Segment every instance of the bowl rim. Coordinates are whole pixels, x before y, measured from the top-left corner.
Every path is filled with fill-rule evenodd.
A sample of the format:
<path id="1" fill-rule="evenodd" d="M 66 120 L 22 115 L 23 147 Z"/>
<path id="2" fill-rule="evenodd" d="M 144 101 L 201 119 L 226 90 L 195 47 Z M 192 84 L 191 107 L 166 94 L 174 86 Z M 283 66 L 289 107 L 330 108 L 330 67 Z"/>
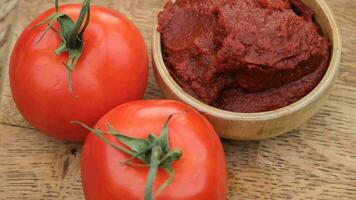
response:
<path id="1" fill-rule="evenodd" d="M 340 65 L 342 44 L 341 33 L 338 25 L 332 12 L 326 2 L 322 0 L 312 0 L 317 3 L 324 13 L 332 29 L 332 31 L 330 35 L 332 43 L 332 49 L 328 69 L 323 78 L 315 88 L 308 94 L 294 103 L 278 109 L 270 111 L 250 113 L 233 112 L 217 108 L 206 104 L 193 97 L 184 91 L 177 83 L 170 74 L 164 62 L 162 54 L 160 33 L 157 30 L 158 25 L 156 23 L 153 35 L 152 48 L 153 60 L 157 70 L 165 84 L 175 93 L 180 100 L 197 109 L 201 112 L 210 116 L 213 116 L 228 120 L 251 121 L 262 121 L 274 119 L 287 116 L 301 109 L 317 100 L 327 89 L 331 87 L 336 77 Z"/>

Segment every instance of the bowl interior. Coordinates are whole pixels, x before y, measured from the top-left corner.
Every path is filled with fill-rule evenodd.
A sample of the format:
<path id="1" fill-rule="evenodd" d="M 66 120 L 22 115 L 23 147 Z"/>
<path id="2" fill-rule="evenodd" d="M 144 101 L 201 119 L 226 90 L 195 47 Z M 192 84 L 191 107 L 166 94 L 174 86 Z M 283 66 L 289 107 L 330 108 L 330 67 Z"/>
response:
<path id="1" fill-rule="evenodd" d="M 228 120 L 239 120 L 248 121 L 252 120 L 257 121 L 262 121 L 282 117 L 301 109 L 314 101 L 327 89 L 331 86 L 337 74 L 341 57 L 341 35 L 337 24 L 331 11 L 327 5 L 323 0 L 303 0 L 304 3 L 314 10 L 317 22 L 319 23 L 325 35 L 330 39 L 331 45 L 331 57 L 328 69 L 320 83 L 306 96 L 294 103 L 282 108 L 271 111 L 254 113 L 241 113 L 228 111 L 216 108 L 203 103 L 186 93 L 175 81 L 170 74 L 163 60 L 160 35 L 156 27 L 153 38 L 153 56 L 157 70 L 165 83 L 182 101 L 206 114 Z"/>

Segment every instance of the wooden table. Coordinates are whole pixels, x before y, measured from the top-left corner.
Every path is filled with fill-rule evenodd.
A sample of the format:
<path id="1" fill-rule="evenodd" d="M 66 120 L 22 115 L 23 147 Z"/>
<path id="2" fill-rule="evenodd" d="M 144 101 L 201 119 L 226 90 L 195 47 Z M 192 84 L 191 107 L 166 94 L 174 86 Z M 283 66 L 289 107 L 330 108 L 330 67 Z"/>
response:
<path id="1" fill-rule="evenodd" d="M 276 138 L 257 142 L 247 142 L 223 141 L 226 153 L 228 166 L 229 186 L 228 199 L 303 199 L 356 200 L 356 22 L 356 0 L 326 0 L 334 11 L 341 27 L 344 41 L 343 57 L 341 69 L 332 94 L 325 106 L 305 125 L 297 130 Z M 9 53 L 13 42 L 26 24 L 38 14 L 52 4 L 53 0 L 0 0 L 0 64 L 2 68 L 0 112 L 0 200 L 49 200 L 66 199 L 73 200 L 84 199 L 81 186 L 80 173 L 80 164 L 81 144 L 77 144 L 59 141 L 48 137 L 31 128 L 19 114 L 12 100 L 8 82 L 8 69 L 7 65 Z M 103 5 L 121 12 L 134 21 L 142 32 L 149 47 L 156 14 L 163 0 L 94 0 L 94 4 Z M 161 98 L 161 94 L 155 83 L 151 71 L 150 82 L 146 95 L 147 98 Z M 69 2 L 69 0 L 63 0 L 60 2 Z"/>

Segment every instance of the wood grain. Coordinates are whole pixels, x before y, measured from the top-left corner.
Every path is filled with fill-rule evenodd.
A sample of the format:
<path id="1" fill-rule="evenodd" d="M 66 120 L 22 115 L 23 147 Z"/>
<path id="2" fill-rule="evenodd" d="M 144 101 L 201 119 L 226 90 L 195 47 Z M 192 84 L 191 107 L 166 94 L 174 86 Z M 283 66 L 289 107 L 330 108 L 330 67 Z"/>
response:
<path id="1" fill-rule="evenodd" d="M 332 93 L 325 106 L 303 127 L 279 137 L 258 142 L 249 142 L 223 141 L 228 165 L 229 181 L 229 190 L 228 199 L 236 200 L 255 199 L 284 199 L 305 200 L 309 199 L 324 200 L 356 200 L 356 55 L 356 0 L 326 0 L 334 12 L 342 30 L 344 44 L 341 70 Z M 24 27 L 32 18 L 51 5 L 52 0 L 19 0 L 16 5 L 16 0 L 0 0 L 0 64 L 3 68 L 2 73 L 0 108 L 0 200 L 53 200 L 57 199 L 74 200 L 84 199 L 81 188 L 80 173 L 80 144 L 76 144 L 54 140 L 32 129 L 18 113 L 12 99 L 8 83 L 8 69 L 7 65 L 9 54 L 13 42 Z M 94 4 L 103 5 L 121 12 L 134 21 L 144 36 L 148 47 L 150 47 L 152 32 L 156 14 L 163 0 L 94 0 Z M 161 96 L 151 73 L 149 86 L 145 98 L 160 98 Z M 75 2 L 79 1 L 62 0 L 61 2 Z"/>

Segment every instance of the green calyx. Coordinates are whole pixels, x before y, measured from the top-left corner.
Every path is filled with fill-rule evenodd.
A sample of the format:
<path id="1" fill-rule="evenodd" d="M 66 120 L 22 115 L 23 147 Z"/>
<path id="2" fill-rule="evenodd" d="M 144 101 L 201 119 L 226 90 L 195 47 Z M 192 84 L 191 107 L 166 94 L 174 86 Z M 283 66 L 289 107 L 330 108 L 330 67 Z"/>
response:
<path id="1" fill-rule="evenodd" d="M 40 42 L 46 33 L 50 30 L 52 30 L 59 34 L 61 39 L 61 43 L 58 48 L 54 52 L 58 55 L 64 53 L 68 53 L 68 59 L 67 63 L 63 63 L 67 70 L 68 74 L 68 82 L 69 92 L 72 96 L 73 92 L 72 87 L 72 74 L 78 61 L 82 54 L 83 48 L 83 34 L 89 23 L 90 17 L 90 0 L 84 0 L 79 16 L 77 21 L 75 23 L 68 15 L 59 12 L 58 7 L 58 0 L 55 0 L 55 13 L 50 16 L 39 23 L 33 28 L 36 28 L 44 24 L 49 24 L 41 36 L 38 42 Z M 53 27 L 56 20 L 59 25 L 59 30 L 57 30 Z"/>
<path id="2" fill-rule="evenodd" d="M 104 131 L 97 128 L 93 129 L 82 123 L 77 121 L 73 122 L 82 126 L 87 129 L 93 133 L 103 141 L 111 146 L 117 150 L 131 156 L 132 157 L 127 160 L 122 163 L 128 165 L 135 167 L 149 167 L 149 172 L 147 178 L 147 182 L 145 190 L 145 200 L 151 200 L 166 188 L 170 184 L 174 177 L 174 170 L 171 164 L 180 159 L 182 155 L 182 151 L 178 149 L 171 149 L 169 144 L 168 133 L 168 124 L 171 119 L 174 115 L 170 115 L 164 124 L 161 133 L 160 138 L 153 134 L 149 134 L 149 136 L 145 139 L 141 139 L 129 137 L 122 134 L 113 128 L 110 124 L 106 124 L 107 131 Z M 169 177 L 158 189 L 153 196 L 153 186 L 156 175 L 159 168 L 164 169 L 168 173 Z M 104 134 L 113 135 L 116 139 L 129 148 L 124 148 L 110 141 Z M 131 162 L 135 159 L 139 160 L 144 164 L 135 164 Z"/>

